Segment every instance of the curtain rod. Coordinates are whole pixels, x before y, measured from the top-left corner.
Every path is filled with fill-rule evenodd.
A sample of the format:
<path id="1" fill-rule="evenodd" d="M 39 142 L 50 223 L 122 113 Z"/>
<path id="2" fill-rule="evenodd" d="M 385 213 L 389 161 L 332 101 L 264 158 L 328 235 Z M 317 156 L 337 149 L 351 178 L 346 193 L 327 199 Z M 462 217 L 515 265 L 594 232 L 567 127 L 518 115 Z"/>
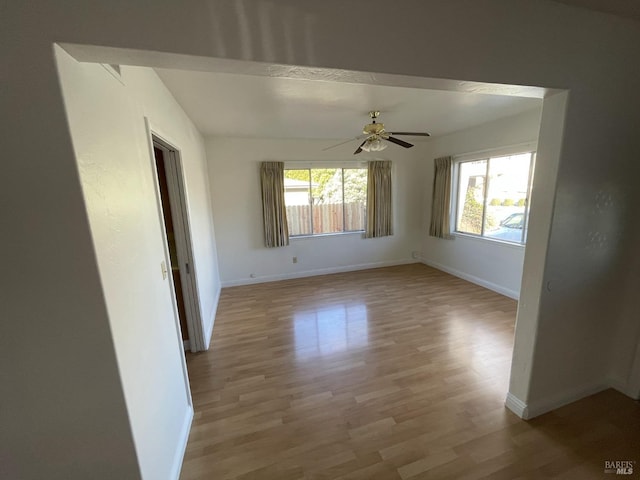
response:
<path id="1" fill-rule="evenodd" d="M 285 165 L 288 164 L 313 165 L 314 164 L 330 164 L 351 165 L 366 164 L 370 160 L 377 160 L 379 159 L 356 160 L 349 159 L 345 160 L 284 160 Z"/>
<path id="2" fill-rule="evenodd" d="M 537 140 L 531 140 L 531 141 L 515 144 L 491 148 L 469 152 L 466 152 L 452 155 L 453 158 L 457 158 L 462 157 L 480 155 L 492 152 L 498 152 L 502 150 L 507 150 L 526 147 L 537 146 Z"/>

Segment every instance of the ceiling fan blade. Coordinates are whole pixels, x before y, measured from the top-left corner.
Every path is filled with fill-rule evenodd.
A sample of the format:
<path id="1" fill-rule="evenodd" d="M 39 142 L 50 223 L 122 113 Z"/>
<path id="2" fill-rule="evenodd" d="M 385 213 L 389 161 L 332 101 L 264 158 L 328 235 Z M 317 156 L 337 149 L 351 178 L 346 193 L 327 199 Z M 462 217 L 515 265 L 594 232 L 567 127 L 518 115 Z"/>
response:
<path id="1" fill-rule="evenodd" d="M 387 132 L 391 135 L 397 135 L 416 136 L 430 136 L 430 134 L 425 132 Z"/>
<path id="2" fill-rule="evenodd" d="M 361 136 L 354 137 L 352 138 L 325 148 L 320 151 L 326 151 L 345 144 L 353 141 L 354 140 L 358 140 L 364 137 L 366 135 L 359 135 Z"/>
<path id="3" fill-rule="evenodd" d="M 367 140 L 366 140 L 364 141 L 363 141 L 354 153 L 354 155 L 361 153 L 363 151 L 361 147 L 365 144 Z"/>
<path id="4" fill-rule="evenodd" d="M 413 144 L 398 139 L 390 136 L 389 137 L 385 139 L 400 146 L 401 146 L 405 148 L 410 148 L 414 146 Z"/>

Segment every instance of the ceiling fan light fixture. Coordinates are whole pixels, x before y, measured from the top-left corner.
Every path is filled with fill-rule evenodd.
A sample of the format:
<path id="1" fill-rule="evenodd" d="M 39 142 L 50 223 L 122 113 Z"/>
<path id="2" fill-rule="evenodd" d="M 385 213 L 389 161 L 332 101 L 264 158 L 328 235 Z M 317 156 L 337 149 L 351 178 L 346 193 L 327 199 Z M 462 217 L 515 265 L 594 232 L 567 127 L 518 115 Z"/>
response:
<path id="1" fill-rule="evenodd" d="M 377 152 L 386 149 L 388 145 L 381 140 L 381 139 L 377 137 L 373 138 L 367 140 L 361 147 L 363 151 L 370 152 Z"/>
<path id="2" fill-rule="evenodd" d="M 353 154 L 355 155 L 359 154 L 363 151 L 370 152 L 379 152 L 385 150 L 388 146 L 388 142 L 392 143 L 404 148 L 412 148 L 414 145 L 404 140 L 395 137 L 396 135 L 401 136 L 424 136 L 429 138 L 430 134 L 426 132 L 387 132 L 383 124 L 376 121 L 380 113 L 379 111 L 371 111 L 369 114 L 371 118 L 371 123 L 365 125 L 363 129 L 363 134 L 352 139 L 324 148 L 323 151 L 351 142 L 353 140 L 362 141 Z"/>

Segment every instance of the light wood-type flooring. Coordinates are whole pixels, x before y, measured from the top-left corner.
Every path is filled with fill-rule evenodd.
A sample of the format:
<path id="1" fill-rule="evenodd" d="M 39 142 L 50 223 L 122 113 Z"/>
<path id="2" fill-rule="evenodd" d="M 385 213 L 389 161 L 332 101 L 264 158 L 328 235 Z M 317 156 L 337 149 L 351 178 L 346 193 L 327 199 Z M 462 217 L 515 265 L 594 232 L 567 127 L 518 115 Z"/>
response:
<path id="1" fill-rule="evenodd" d="M 640 460 L 640 405 L 611 389 L 525 423 L 505 408 L 517 302 L 421 264 L 394 267 L 223 289 L 210 351 L 187 356 L 195 413 L 183 466 L 181 479 L 415 479 L 528 478 L 600 479 L 617 477 L 604 472 L 605 460 Z M 624 478 L 639 478 L 640 462 L 634 474 Z"/>

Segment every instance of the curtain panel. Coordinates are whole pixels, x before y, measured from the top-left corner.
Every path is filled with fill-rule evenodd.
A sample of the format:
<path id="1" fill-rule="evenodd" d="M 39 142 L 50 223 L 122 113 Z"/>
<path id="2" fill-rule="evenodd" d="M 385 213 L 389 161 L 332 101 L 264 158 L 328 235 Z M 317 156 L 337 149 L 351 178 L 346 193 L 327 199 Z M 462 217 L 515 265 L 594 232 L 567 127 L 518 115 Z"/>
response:
<path id="1" fill-rule="evenodd" d="M 391 165 L 391 161 L 369 161 L 368 166 L 367 205 L 367 221 L 365 235 L 367 238 L 371 238 L 389 236 L 393 234 L 392 215 L 392 204 Z"/>
<path id="2" fill-rule="evenodd" d="M 451 239 L 450 230 L 451 189 L 452 173 L 452 156 L 446 156 L 434 160 L 434 176 L 429 235 L 440 238 Z"/>
<path id="3" fill-rule="evenodd" d="M 264 239 L 266 247 L 280 247 L 289 245 L 289 235 L 286 214 L 286 209 L 284 195 L 284 162 L 262 162 L 260 171 L 263 209 Z"/>

